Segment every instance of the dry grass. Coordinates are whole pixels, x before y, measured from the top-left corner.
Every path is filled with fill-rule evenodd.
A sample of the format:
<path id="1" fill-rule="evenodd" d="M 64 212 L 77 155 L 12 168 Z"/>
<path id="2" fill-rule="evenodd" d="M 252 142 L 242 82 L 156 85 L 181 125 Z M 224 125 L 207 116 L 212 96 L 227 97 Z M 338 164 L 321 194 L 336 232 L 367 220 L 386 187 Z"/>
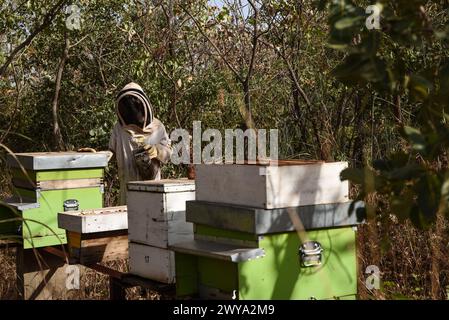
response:
<path id="1" fill-rule="evenodd" d="M 416 229 L 411 223 L 399 224 L 394 217 L 389 217 L 389 223 L 372 223 L 361 226 L 358 238 L 359 284 L 360 299 L 447 299 L 446 289 L 449 284 L 449 238 L 448 221 L 444 219 L 439 237 L 434 230 L 425 231 Z M 365 285 L 365 280 L 368 275 L 364 273 L 368 265 L 377 265 L 381 273 L 381 290 L 368 290 Z M 431 278 L 435 271 L 435 263 L 438 269 L 436 276 L 439 282 L 437 287 L 436 297 L 432 293 L 432 283 Z"/>
<path id="2" fill-rule="evenodd" d="M 16 280 L 16 275 L 15 248 L 6 248 L 4 249 L 0 249 L 0 265 L 2 270 L 0 278 L 0 299 L 17 299 Z"/>
<path id="3" fill-rule="evenodd" d="M 107 276 L 88 268 L 83 268 L 81 272 L 80 282 L 80 286 L 79 290 L 72 290 L 68 292 L 67 299 L 80 300 L 105 300 L 109 299 L 109 281 Z M 16 285 L 16 279 L 15 248 L 0 249 L 0 266 L 2 266 L 2 275 L 0 278 L 0 300 L 13 300 L 19 297 Z M 138 288 L 128 288 L 126 292 L 127 299 L 136 300 L 157 300 L 162 297 L 157 292 L 146 290 L 141 290 Z M 119 260 L 104 264 L 116 270 L 124 272 L 128 271 L 128 260 Z"/>

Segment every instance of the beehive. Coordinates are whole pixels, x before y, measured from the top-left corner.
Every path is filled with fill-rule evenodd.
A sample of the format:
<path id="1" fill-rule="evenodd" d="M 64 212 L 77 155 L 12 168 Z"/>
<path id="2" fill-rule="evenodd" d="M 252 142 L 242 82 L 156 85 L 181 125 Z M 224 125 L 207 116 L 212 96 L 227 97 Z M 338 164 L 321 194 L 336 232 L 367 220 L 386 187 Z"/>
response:
<path id="1" fill-rule="evenodd" d="M 175 251 L 176 271 L 176 287 L 178 296 L 195 295 L 207 299 L 354 299 L 357 293 L 356 227 L 364 218 L 364 206 L 362 202 L 351 203 L 348 199 L 348 183 L 339 181 L 339 171 L 346 167 L 346 163 L 317 163 L 284 162 L 282 166 L 273 167 L 255 164 L 233 165 L 199 165 L 196 172 L 197 200 L 187 202 L 186 219 L 194 224 L 194 240 L 176 243 L 170 247 Z"/>
<path id="2" fill-rule="evenodd" d="M 24 221 L 0 225 L 2 233 L 22 236 L 24 240 L 24 248 L 51 246 L 66 243 L 66 237 L 65 230 L 58 228 L 57 221 L 57 213 L 63 211 L 63 204 L 66 199 L 78 199 L 80 209 L 99 208 L 103 207 L 103 170 L 107 165 L 110 154 L 109 152 L 86 153 L 66 152 L 51 152 L 49 153 L 20 153 L 8 156 L 7 161 L 13 177 L 14 191 L 14 197 L 5 201 L 9 207 L 0 208 L 0 217 L 5 218 L 15 216 L 23 217 Z"/>
<path id="3" fill-rule="evenodd" d="M 347 181 L 341 182 L 339 173 L 348 166 L 346 162 L 332 162 L 328 163 L 319 161 L 285 161 L 272 162 L 266 165 L 262 164 L 253 165 L 243 164 L 229 164 L 215 165 L 199 164 L 195 166 L 196 182 L 196 200 L 203 201 L 230 204 L 270 209 L 345 202 L 349 199 L 348 194 L 349 190 Z"/>
<path id="4" fill-rule="evenodd" d="M 193 180 L 179 179 L 177 180 L 168 180 L 133 182 L 128 183 L 127 201 L 128 205 L 128 218 L 130 273 L 154 280 L 166 283 L 173 283 L 175 279 L 175 269 L 174 254 L 167 247 L 176 242 L 193 240 L 193 224 L 185 222 L 185 205 L 187 201 L 195 199 L 195 185 Z"/>
<path id="5" fill-rule="evenodd" d="M 67 230 L 68 245 L 70 257 L 76 262 L 82 264 L 90 264 L 120 259 L 124 259 L 128 257 L 128 230 L 127 206 L 119 206 L 97 209 L 93 209 L 63 212 L 58 213 L 58 227 Z"/>

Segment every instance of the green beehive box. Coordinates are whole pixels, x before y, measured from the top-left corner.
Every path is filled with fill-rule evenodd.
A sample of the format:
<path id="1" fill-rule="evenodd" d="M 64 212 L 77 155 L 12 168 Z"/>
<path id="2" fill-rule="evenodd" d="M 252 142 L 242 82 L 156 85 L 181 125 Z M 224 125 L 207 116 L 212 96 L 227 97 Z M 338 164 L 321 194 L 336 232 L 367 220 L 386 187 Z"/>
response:
<path id="1" fill-rule="evenodd" d="M 103 181 L 104 169 L 107 165 L 110 154 L 109 152 L 86 153 L 66 152 L 51 152 L 49 153 L 21 153 L 8 156 L 7 160 L 13 177 L 14 196 L 6 201 L 6 206 L 0 207 L 0 220 L 15 217 L 22 217 L 24 221 L 18 221 L 0 224 L 0 234 L 5 234 L 22 237 L 24 248 L 51 246 L 66 243 L 66 234 L 65 230 L 58 228 L 57 217 L 58 212 L 64 211 L 64 200 L 77 199 L 80 209 L 102 208 L 104 187 Z"/>
<path id="2" fill-rule="evenodd" d="M 172 248 L 175 252 L 177 296 L 195 295 L 205 299 L 239 299 L 243 300 L 296 299 L 355 299 L 357 292 L 357 284 L 355 226 L 363 221 L 363 203 L 357 202 L 352 207 L 350 203 L 326 204 L 277 209 L 263 209 L 210 203 L 199 201 L 188 201 L 186 212 L 186 220 L 195 224 L 195 241 L 175 244 Z M 297 233 L 298 221 L 302 224 L 303 231 Z M 301 248 L 304 243 L 309 247 Z"/>

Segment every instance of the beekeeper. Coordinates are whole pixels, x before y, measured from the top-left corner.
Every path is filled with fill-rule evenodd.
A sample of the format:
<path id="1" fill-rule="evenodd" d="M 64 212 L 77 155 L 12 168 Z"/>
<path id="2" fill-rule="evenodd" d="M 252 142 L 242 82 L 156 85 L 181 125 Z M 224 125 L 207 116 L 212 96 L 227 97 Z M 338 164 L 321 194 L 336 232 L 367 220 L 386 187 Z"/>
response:
<path id="1" fill-rule="evenodd" d="M 118 167 L 118 172 L 120 183 L 120 204 L 126 204 L 126 186 L 128 181 L 157 180 L 161 180 L 161 164 L 167 163 L 171 157 L 172 151 L 171 142 L 164 126 L 159 120 L 154 117 L 153 110 L 149 100 L 141 87 L 135 83 L 129 83 L 118 93 L 116 101 L 116 112 L 118 120 L 112 131 L 109 142 L 109 149 L 115 154 Z"/>

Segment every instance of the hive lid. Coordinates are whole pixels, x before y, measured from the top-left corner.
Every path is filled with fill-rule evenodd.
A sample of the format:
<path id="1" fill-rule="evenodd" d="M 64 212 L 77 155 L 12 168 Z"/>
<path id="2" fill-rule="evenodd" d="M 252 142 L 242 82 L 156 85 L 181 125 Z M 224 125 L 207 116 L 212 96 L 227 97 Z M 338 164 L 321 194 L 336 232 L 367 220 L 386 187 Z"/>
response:
<path id="1" fill-rule="evenodd" d="M 161 180 L 138 181 L 130 182 L 129 181 L 128 185 L 128 190 L 133 191 L 137 191 L 156 192 L 160 193 L 181 192 L 195 191 L 195 180 L 181 179 L 165 179 Z"/>
<path id="2" fill-rule="evenodd" d="M 86 153 L 82 152 L 49 152 L 27 153 L 15 153 L 14 155 L 8 154 L 7 157 L 7 163 L 10 167 L 17 168 L 23 167 L 24 169 L 35 170 L 69 169 L 88 168 L 106 167 L 111 153 L 108 151 L 103 151 L 99 152 Z"/>
<path id="3" fill-rule="evenodd" d="M 233 166 L 237 165 L 254 166 L 260 166 L 264 167 L 271 166 L 291 166 L 308 165 L 312 165 L 325 164 L 326 162 L 322 160 L 313 160 L 291 159 L 280 159 L 276 160 L 270 159 L 266 159 L 268 160 L 264 160 L 250 161 L 246 160 L 242 163 L 229 163 L 213 164 L 215 166 Z M 204 165 L 209 166 L 212 164 L 207 164 L 203 163 L 204 164 L 195 164 L 198 165 Z"/>

